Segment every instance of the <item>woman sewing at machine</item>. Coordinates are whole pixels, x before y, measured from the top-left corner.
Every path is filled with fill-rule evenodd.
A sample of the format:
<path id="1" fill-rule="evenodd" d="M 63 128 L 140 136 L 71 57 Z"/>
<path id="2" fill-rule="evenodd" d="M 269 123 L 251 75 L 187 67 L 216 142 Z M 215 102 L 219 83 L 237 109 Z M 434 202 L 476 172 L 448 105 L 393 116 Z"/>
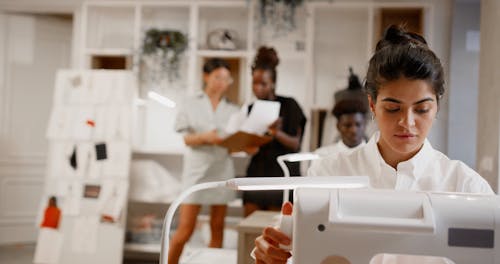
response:
<path id="1" fill-rule="evenodd" d="M 349 154 L 339 153 L 325 158 L 311 167 L 307 173 L 312 176 L 369 175 L 372 188 L 388 189 L 478 193 L 493 194 L 492 189 L 482 177 L 462 162 L 452 160 L 433 148 L 426 138 L 436 118 L 440 100 L 444 93 L 444 79 L 442 65 L 434 53 L 429 48 L 424 38 L 418 34 L 407 32 L 396 26 L 391 26 L 386 31 L 383 39 L 378 42 L 375 53 L 370 60 L 366 78 L 365 87 L 372 116 L 377 123 L 380 131 L 375 134 L 365 146 Z M 269 227 L 264 229 L 263 234 L 256 239 L 255 255 L 257 264 L 266 263 L 285 263 L 292 253 L 280 248 L 279 244 L 290 245 L 292 240 L 275 228 Z M 292 214 L 292 205 L 287 202 L 282 209 L 282 214 Z"/>

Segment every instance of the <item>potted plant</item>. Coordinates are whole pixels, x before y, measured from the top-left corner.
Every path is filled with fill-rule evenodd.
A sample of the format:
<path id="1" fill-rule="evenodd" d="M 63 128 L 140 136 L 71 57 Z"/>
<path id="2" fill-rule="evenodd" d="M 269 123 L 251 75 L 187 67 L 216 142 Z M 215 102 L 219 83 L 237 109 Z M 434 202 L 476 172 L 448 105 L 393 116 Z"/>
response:
<path id="1" fill-rule="evenodd" d="M 149 81 L 158 82 L 167 77 L 170 82 L 179 78 L 180 57 L 187 48 L 188 42 L 187 37 L 179 31 L 171 30 L 161 30 L 153 28 L 146 31 L 141 52 L 141 63 L 144 66 L 147 73 L 153 80 Z"/>
<path id="2" fill-rule="evenodd" d="M 295 17 L 295 12 L 297 7 L 301 5 L 305 1 L 301 0 L 260 0 L 258 8 L 260 12 L 259 11 L 261 25 L 271 24 L 275 29 L 277 31 L 291 31 L 296 28 Z"/>

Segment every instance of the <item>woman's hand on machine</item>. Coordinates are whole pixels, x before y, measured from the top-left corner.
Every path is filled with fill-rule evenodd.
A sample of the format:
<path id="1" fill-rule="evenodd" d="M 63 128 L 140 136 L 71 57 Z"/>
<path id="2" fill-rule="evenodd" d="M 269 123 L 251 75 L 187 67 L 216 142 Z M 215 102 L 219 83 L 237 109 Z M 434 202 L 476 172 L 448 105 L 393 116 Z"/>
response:
<path id="1" fill-rule="evenodd" d="M 253 252 L 255 256 L 256 264 L 265 264 L 286 263 L 287 259 L 291 257 L 291 253 L 288 251 L 280 248 L 280 244 L 286 245 L 290 245 L 292 242 L 290 238 L 285 234 L 278 229 L 273 227 L 266 227 L 263 231 L 262 235 L 256 238 L 255 243 L 255 247 Z M 283 215 L 291 215 L 293 208 L 291 202 L 286 202 L 282 207 L 281 211 Z"/>

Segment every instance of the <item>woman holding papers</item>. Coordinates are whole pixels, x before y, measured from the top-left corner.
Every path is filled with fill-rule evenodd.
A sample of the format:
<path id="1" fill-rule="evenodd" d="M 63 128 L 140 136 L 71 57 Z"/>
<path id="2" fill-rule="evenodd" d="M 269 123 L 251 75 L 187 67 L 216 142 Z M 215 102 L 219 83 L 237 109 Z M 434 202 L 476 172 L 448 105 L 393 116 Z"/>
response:
<path id="1" fill-rule="evenodd" d="M 301 145 L 302 137 L 306 121 L 305 115 L 299 105 L 293 98 L 276 95 L 275 89 L 276 85 L 277 73 L 276 68 L 279 62 L 279 59 L 276 52 L 273 48 L 264 47 L 260 47 L 254 61 L 252 68 L 252 87 L 254 95 L 260 100 L 274 101 L 280 103 L 279 117 L 268 129 L 268 134 L 272 136 L 273 140 L 269 143 L 260 147 L 257 152 L 252 158 L 247 170 L 247 177 L 280 177 L 284 175 L 276 160 L 278 156 L 299 151 Z M 257 210 L 279 210 L 282 203 L 283 191 L 259 191 L 255 192 L 243 192 L 244 210 L 245 217 Z M 288 165 L 291 176 L 300 176 L 300 163 L 289 163 Z M 252 107 L 251 105 L 249 109 L 249 113 Z"/>
<path id="2" fill-rule="evenodd" d="M 184 156 L 182 183 L 184 188 L 203 182 L 218 181 L 226 180 L 234 177 L 234 167 L 227 149 L 214 145 L 221 141 L 218 132 L 223 130 L 231 115 L 239 110 L 237 106 L 229 102 L 224 98 L 224 94 L 231 84 L 232 80 L 228 63 L 223 60 L 215 58 L 207 61 L 203 68 L 204 89 L 194 96 L 186 99 L 178 113 L 175 125 L 175 130 L 184 134 L 184 141 L 188 148 Z M 197 217 L 202 205 L 211 205 L 211 214 L 210 218 L 211 236 L 210 247 L 221 247 L 223 239 L 224 220 L 226 213 L 226 203 L 235 198 L 233 191 L 222 189 L 212 189 L 198 192 L 191 195 L 180 208 L 179 226 L 171 241 L 168 259 L 169 264 L 177 263 L 182 252 L 184 245 L 189 239 L 195 227 Z"/>
<path id="3" fill-rule="evenodd" d="M 482 177 L 462 162 L 450 159 L 432 147 L 426 138 L 432 126 L 439 108 L 439 102 L 444 93 L 444 77 L 441 62 L 427 44 L 424 38 L 417 34 L 407 32 L 396 26 L 390 26 L 382 39 L 378 42 L 375 53 L 370 60 L 365 85 L 371 112 L 380 129 L 365 146 L 349 154 L 341 153 L 323 159 L 308 170 L 310 176 L 368 175 L 372 188 L 404 190 L 478 193 L 493 194 L 492 189 Z M 291 241 L 286 235 L 274 228 L 269 227 L 265 229 L 262 235 L 256 239 L 256 263 L 285 263 L 292 254 L 288 251 L 280 248 L 279 244 L 290 245 Z M 292 204 L 286 203 L 283 207 L 283 213 L 292 214 Z M 398 264 L 397 256 L 392 255 L 386 258 Z"/>

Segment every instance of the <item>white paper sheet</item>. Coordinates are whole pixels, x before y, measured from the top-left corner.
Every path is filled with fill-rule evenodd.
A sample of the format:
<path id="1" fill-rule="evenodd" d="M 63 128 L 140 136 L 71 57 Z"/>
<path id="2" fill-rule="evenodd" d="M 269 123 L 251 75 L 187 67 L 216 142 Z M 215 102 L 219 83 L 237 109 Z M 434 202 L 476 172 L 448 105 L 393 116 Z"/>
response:
<path id="1" fill-rule="evenodd" d="M 104 104 L 108 102 L 113 88 L 113 77 L 109 73 L 105 72 L 96 72 L 90 76 L 89 89 L 91 93 L 92 101 L 95 104 Z"/>
<path id="2" fill-rule="evenodd" d="M 229 135 L 238 132 L 243 124 L 247 118 L 248 104 L 247 106 L 246 104 L 241 107 L 240 111 L 235 113 L 231 115 L 229 119 L 224 132 Z"/>
<path id="3" fill-rule="evenodd" d="M 65 215 L 72 216 L 76 216 L 80 214 L 80 205 L 82 197 L 82 186 L 81 182 L 75 181 L 67 185 L 68 191 L 67 189 L 66 196 L 63 202 L 62 210 L 62 214 Z"/>
<path id="4" fill-rule="evenodd" d="M 75 114 L 73 122 L 73 139 L 78 140 L 91 140 L 93 132 L 93 127 L 88 124 L 87 121 L 91 121 L 95 122 L 95 117 L 94 108 L 90 106 L 85 107 L 81 107 Z"/>
<path id="5" fill-rule="evenodd" d="M 68 74 L 68 80 L 70 85 L 67 88 L 68 100 L 65 104 L 72 105 L 81 105 L 81 104 L 89 101 L 89 94 L 87 89 L 88 85 L 88 74 L 85 72 L 74 74 Z"/>
<path id="6" fill-rule="evenodd" d="M 95 152 L 92 148 L 93 144 L 90 142 L 87 142 L 83 143 L 79 143 L 76 148 L 77 150 L 77 165 L 76 176 L 79 178 L 83 178 L 88 177 L 87 175 L 89 174 L 90 170 L 91 164 L 95 158 Z"/>
<path id="7" fill-rule="evenodd" d="M 123 73 L 122 74 L 118 74 L 113 77 L 112 82 L 112 89 L 111 98 L 107 101 L 114 104 L 125 105 L 131 105 L 133 97 L 133 92 L 132 85 L 135 81 L 133 75 L 129 74 Z"/>
<path id="8" fill-rule="evenodd" d="M 100 210 L 100 202 L 103 198 L 103 187 L 102 183 L 96 182 L 86 182 L 82 184 L 83 191 L 81 203 L 80 208 L 80 216 L 89 216 L 89 217 L 98 215 Z M 90 196 L 85 197 L 89 193 L 85 194 L 86 185 L 88 185 L 93 186 L 91 185 L 99 186 L 99 191 L 97 197 L 93 198 Z"/>
<path id="9" fill-rule="evenodd" d="M 66 145 L 64 141 L 57 141 L 53 140 L 49 146 L 49 151 L 48 153 L 50 162 L 47 163 L 47 174 L 48 178 L 52 179 L 57 179 L 64 176 L 65 169 L 65 165 L 69 167 L 69 155 L 66 155 Z"/>
<path id="10" fill-rule="evenodd" d="M 130 154 L 131 152 L 129 144 L 124 142 L 118 141 L 108 141 L 107 144 L 107 150 L 108 158 L 103 164 L 102 177 L 108 178 L 109 177 L 123 178 L 128 176 L 129 169 L 130 163 Z"/>
<path id="11" fill-rule="evenodd" d="M 116 138 L 115 139 L 123 140 L 125 141 L 129 141 L 131 137 L 132 124 L 131 121 L 132 112 L 130 106 L 124 106 L 120 107 L 119 117 L 118 134 Z"/>
<path id="12" fill-rule="evenodd" d="M 107 124 L 106 126 L 107 118 L 106 120 L 107 115 L 107 111 L 108 107 L 106 106 L 96 106 L 95 109 L 95 113 L 94 117 L 95 123 L 94 132 L 92 136 L 93 140 L 96 141 L 104 141 L 106 138 L 106 134 Z"/>
<path id="13" fill-rule="evenodd" d="M 108 139 L 116 139 L 119 134 L 119 117 L 120 113 L 118 108 L 117 110 L 117 107 L 109 107 L 106 112 L 105 126 L 106 134 L 105 138 Z"/>
<path id="14" fill-rule="evenodd" d="M 54 153 L 57 159 L 60 160 L 61 167 L 59 167 L 61 171 L 54 171 L 54 177 L 58 177 L 61 176 L 70 179 L 74 179 L 77 177 L 78 173 L 78 167 L 75 169 L 71 166 L 70 161 L 70 159 L 73 153 L 73 151 L 76 151 L 77 146 L 75 141 L 68 141 L 64 143 L 64 148 L 63 152 L 59 153 Z M 77 166 L 80 166 L 78 164 L 78 159 L 77 161 Z M 78 153 L 76 153 L 77 157 L 78 158 Z"/>
<path id="15" fill-rule="evenodd" d="M 58 179 L 55 183 L 56 185 L 56 190 L 54 194 L 59 197 L 65 197 L 69 195 L 70 186 L 71 182 Z"/>
<path id="16" fill-rule="evenodd" d="M 97 160 L 97 156 L 95 144 L 97 143 L 91 143 L 90 146 L 89 155 L 88 168 L 85 174 L 85 178 L 88 179 L 96 180 L 101 178 L 102 176 L 103 169 L 104 165 L 107 160 L 108 159 L 101 160 Z"/>
<path id="17" fill-rule="evenodd" d="M 279 118 L 280 106 L 279 102 L 270 101 L 258 100 L 254 102 L 251 112 L 248 117 L 244 122 L 240 130 L 245 132 L 257 134 L 261 135 L 265 133 L 270 125 L 274 122 Z"/>
<path id="18" fill-rule="evenodd" d="M 45 264 L 54 263 L 58 263 L 60 258 L 63 239 L 62 233 L 56 229 L 48 228 L 41 228 L 39 231 L 33 262 L 36 263 L 41 263 Z"/>
<path id="19" fill-rule="evenodd" d="M 77 253 L 81 253 L 92 254 L 96 252 L 97 248 L 97 236 L 99 225 L 99 220 L 97 215 L 93 217 L 79 217 L 74 220 L 74 224 L 71 237 L 72 241 L 72 248 L 73 252 Z"/>
<path id="20" fill-rule="evenodd" d="M 104 182 L 103 186 L 105 190 L 103 194 L 103 198 L 100 207 L 100 211 L 101 215 L 111 217 L 114 221 L 118 221 L 120 215 L 123 209 L 126 202 L 126 197 L 128 189 L 128 184 L 124 181 L 119 182 L 115 183 L 114 181 L 109 181 L 105 183 Z"/>

